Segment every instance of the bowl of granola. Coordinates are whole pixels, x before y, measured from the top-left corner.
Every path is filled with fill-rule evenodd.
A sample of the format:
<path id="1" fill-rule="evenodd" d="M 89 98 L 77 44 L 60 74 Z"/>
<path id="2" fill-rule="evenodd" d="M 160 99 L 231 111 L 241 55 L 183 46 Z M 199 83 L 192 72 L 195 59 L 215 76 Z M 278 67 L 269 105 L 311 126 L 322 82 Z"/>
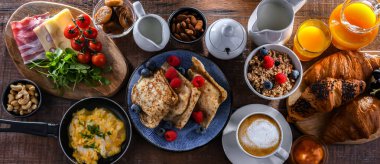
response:
<path id="1" fill-rule="evenodd" d="M 272 44 L 267 44 L 257 48 L 250 53 L 245 62 L 244 68 L 244 72 L 245 80 L 249 88 L 257 95 L 262 98 L 269 100 L 276 100 L 285 99 L 296 91 L 300 84 L 302 80 L 303 70 L 302 65 L 299 59 L 293 51 L 286 47 L 282 45 Z"/>

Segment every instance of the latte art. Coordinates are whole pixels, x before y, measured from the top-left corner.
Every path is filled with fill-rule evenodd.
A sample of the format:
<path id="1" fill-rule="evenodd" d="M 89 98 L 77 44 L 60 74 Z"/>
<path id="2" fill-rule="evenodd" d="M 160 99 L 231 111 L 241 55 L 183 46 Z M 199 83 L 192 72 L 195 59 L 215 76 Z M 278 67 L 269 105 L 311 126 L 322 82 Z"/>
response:
<path id="1" fill-rule="evenodd" d="M 280 143 L 281 139 L 281 132 L 279 127 L 276 122 L 268 116 L 261 114 L 258 114 L 247 117 L 242 123 L 239 128 L 238 135 L 239 140 L 240 144 L 246 152 L 255 156 L 265 156 L 271 153 L 277 149 Z"/>

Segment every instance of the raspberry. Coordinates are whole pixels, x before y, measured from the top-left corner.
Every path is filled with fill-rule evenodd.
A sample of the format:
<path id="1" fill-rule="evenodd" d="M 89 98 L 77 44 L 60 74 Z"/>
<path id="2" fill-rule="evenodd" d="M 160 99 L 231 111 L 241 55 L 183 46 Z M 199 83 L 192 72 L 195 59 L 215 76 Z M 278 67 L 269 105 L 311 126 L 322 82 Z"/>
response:
<path id="1" fill-rule="evenodd" d="M 171 67 L 169 67 L 165 74 L 165 77 L 170 80 L 174 79 L 174 78 L 178 77 L 178 73 L 175 68 Z"/>
<path id="2" fill-rule="evenodd" d="M 192 81 L 192 83 L 195 87 L 199 88 L 203 86 L 205 82 L 205 79 L 201 76 L 197 75 L 199 76 L 195 76 Z"/>
<path id="3" fill-rule="evenodd" d="M 164 136 L 166 141 L 171 142 L 175 140 L 176 140 L 177 136 L 177 135 L 176 131 L 172 130 L 169 130 L 165 132 Z"/>
<path id="4" fill-rule="evenodd" d="M 286 82 L 287 80 L 287 76 L 286 78 L 285 74 L 281 73 L 277 73 L 279 74 L 276 74 L 275 79 L 278 84 L 282 84 Z"/>
<path id="5" fill-rule="evenodd" d="M 176 56 L 172 55 L 167 58 L 167 63 L 172 66 L 175 67 L 176 67 L 180 66 L 181 62 L 179 58 Z"/>
<path id="6" fill-rule="evenodd" d="M 275 62 L 274 63 L 274 59 L 273 58 L 269 56 L 265 56 L 263 59 L 263 67 L 267 69 L 269 69 L 273 67 Z"/>
<path id="7" fill-rule="evenodd" d="M 194 111 L 191 116 L 196 123 L 201 124 L 199 123 L 203 122 L 203 113 L 200 111 Z"/>
<path id="8" fill-rule="evenodd" d="M 173 79 L 170 81 L 170 86 L 175 89 L 175 88 L 179 88 L 181 86 L 182 82 L 180 78 L 177 77 Z"/>

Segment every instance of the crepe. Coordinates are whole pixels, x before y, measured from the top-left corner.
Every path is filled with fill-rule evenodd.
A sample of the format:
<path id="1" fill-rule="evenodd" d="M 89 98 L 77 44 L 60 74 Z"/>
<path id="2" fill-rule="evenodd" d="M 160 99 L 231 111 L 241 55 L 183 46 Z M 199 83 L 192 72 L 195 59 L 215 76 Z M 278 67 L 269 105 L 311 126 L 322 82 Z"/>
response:
<path id="1" fill-rule="evenodd" d="M 184 127 L 188 121 L 195 106 L 200 96 L 200 92 L 197 88 L 193 86 L 191 82 L 187 79 L 179 72 L 177 70 L 178 76 L 182 82 L 181 86 L 178 88 L 173 90 L 177 93 L 177 94 L 179 98 L 177 104 L 170 109 L 169 113 L 165 116 L 164 120 L 173 122 L 174 126 L 180 129 Z M 162 65 L 162 69 L 166 71 L 170 66 L 169 64 L 165 63 Z"/>
<path id="2" fill-rule="evenodd" d="M 153 76 L 149 77 L 141 77 L 135 85 L 132 90 L 132 94 L 131 99 L 132 99 L 132 103 L 136 104 L 140 106 L 142 110 L 140 115 L 140 119 L 145 126 L 149 128 L 153 128 L 157 126 L 162 119 L 162 118 L 166 116 L 172 106 L 177 104 L 178 100 L 178 95 L 174 91 L 169 85 L 163 73 L 163 70 L 160 69 L 155 72 Z"/>
<path id="3" fill-rule="evenodd" d="M 196 76 L 202 76 L 205 80 L 205 81 L 204 85 L 200 88 L 201 94 L 196 106 L 197 109 L 203 112 L 204 116 L 204 119 L 201 125 L 203 128 L 207 128 L 213 119 L 220 105 L 226 100 L 227 96 L 227 91 L 216 82 L 209 74 L 204 67 L 204 66 L 197 58 L 193 57 L 192 58 L 193 65 L 188 71 L 189 78 L 192 79 Z"/>

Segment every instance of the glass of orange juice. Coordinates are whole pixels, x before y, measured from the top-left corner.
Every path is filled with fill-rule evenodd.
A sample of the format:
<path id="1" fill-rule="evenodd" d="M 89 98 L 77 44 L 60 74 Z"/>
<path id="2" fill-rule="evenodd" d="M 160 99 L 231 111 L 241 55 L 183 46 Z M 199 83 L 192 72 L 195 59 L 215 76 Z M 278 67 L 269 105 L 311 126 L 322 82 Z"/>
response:
<path id="1" fill-rule="evenodd" d="M 346 0 L 343 4 L 338 5 L 331 14 L 329 21 L 329 25 L 331 33 L 333 38 L 332 42 L 338 49 L 345 50 L 356 50 L 364 47 L 370 44 L 377 36 L 380 22 L 380 0 Z"/>
<path id="2" fill-rule="evenodd" d="M 297 55 L 301 61 L 309 61 L 319 56 L 320 55 L 330 46 L 332 38 L 328 27 L 325 23 L 320 20 L 316 19 L 309 19 L 302 23 L 299 27 L 294 38 L 294 43 L 293 50 Z"/>

